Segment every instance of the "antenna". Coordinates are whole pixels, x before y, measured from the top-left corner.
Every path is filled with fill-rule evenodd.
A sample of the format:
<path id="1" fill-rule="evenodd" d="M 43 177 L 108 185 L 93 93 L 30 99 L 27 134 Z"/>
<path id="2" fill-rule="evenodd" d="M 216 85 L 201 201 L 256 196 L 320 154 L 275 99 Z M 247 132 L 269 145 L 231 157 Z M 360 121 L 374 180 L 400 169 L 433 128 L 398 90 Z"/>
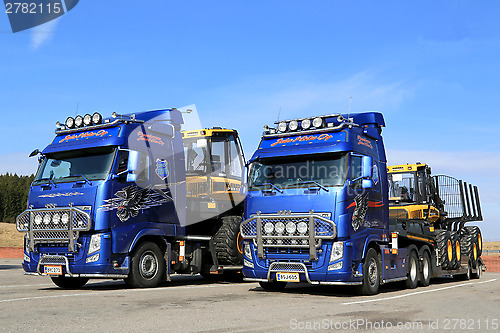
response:
<path id="1" fill-rule="evenodd" d="M 347 116 L 348 120 L 350 117 L 351 109 L 352 95 L 350 98 L 349 104 L 348 117 Z"/>
<path id="2" fill-rule="evenodd" d="M 79 108 L 79 102 L 77 102 L 77 103 L 75 114 L 75 118 L 78 114 Z"/>
<path id="3" fill-rule="evenodd" d="M 281 106 L 279 109 L 277 120 L 278 123 L 279 121 L 281 110 Z"/>

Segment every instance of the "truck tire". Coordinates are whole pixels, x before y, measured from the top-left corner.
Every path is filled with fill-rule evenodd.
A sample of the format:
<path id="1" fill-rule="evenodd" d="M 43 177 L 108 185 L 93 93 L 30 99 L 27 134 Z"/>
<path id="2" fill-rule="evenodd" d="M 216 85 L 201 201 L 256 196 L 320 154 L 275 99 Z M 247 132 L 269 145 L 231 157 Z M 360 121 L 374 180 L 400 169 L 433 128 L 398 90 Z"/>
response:
<path id="1" fill-rule="evenodd" d="M 461 252 L 459 240 L 459 237 L 456 231 L 451 231 L 450 234 L 450 239 L 452 246 L 452 258 L 450 261 L 449 269 L 458 269 L 460 266 Z"/>
<path id="2" fill-rule="evenodd" d="M 451 241 L 449 235 L 449 231 L 445 230 L 436 230 L 436 243 L 439 256 L 439 262 L 438 262 L 440 267 L 445 270 L 449 269 L 450 260 L 449 251 L 449 250 L 453 250 L 451 248 Z"/>
<path id="3" fill-rule="evenodd" d="M 124 279 L 127 285 L 133 288 L 150 288 L 155 287 L 159 284 L 163 277 L 165 272 L 165 261 L 162 253 L 159 247 L 155 243 L 147 241 L 143 243 L 137 248 L 134 250 L 130 265 L 129 276 Z"/>
<path id="4" fill-rule="evenodd" d="M 423 251 L 422 256 L 420 275 L 419 284 L 422 286 L 429 286 L 432 272 L 431 259 L 428 251 Z"/>
<path id="5" fill-rule="evenodd" d="M 86 278 L 74 277 L 54 276 L 55 277 L 51 277 L 52 282 L 59 287 L 63 289 L 79 289 L 85 285 L 88 281 L 90 279 Z"/>
<path id="6" fill-rule="evenodd" d="M 378 254 L 376 250 L 371 247 L 367 252 L 363 266 L 363 280 L 362 285 L 358 286 L 357 290 L 359 294 L 364 295 L 374 295 L 378 293 L 380 282 L 380 262 Z"/>
<path id="7" fill-rule="evenodd" d="M 474 242 L 476 243 L 477 249 L 477 255 L 479 258 L 482 254 L 482 236 L 479 227 L 475 226 L 466 226 L 465 228 L 472 237 Z"/>
<path id="8" fill-rule="evenodd" d="M 417 251 L 411 250 L 408 257 L 407 268 L 407 279 L 405 283 L 406 288 L 411 289 L 412 289 L 416 288 L 418 284 L 419 274 L 419 264 L 418 256 L 416 252 Z"/>
<path id="9" fill-rule="evenodd" d="M 260 287 L 266 291 L 270 291 L 275 292 L 284 290 L 287 284 L 286 282 L 274 281 L 270 282 L 259 282 Z"/>
<path id="10" fill-rule="evenodd" d="M 238 216 L 226 216 L 222 218 L 222 224 L 214 236 L 214 243 L 218 261 L 222 265 L 242 265 L 243 261 L 243 251 L 241 242 L 240 225 L 242 221 L 242 218 Z"/>

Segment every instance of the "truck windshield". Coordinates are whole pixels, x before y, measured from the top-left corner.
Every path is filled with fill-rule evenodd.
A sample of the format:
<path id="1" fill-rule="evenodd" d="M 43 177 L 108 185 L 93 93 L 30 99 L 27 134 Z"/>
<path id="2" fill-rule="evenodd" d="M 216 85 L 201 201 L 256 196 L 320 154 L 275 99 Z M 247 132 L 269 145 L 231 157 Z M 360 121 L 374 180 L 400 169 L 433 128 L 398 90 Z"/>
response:
<path id="1" fill-rule="evenodd" d="M 110 171 L 114 157 L 116 149 L 111 147 L 86 149 L 72 151 L 52 153 L 48 154 L 43 161 L 41 166 L 38 171 L 33 184 L 73 182 L 76 180 L 101 180 L 106 178 Z"/>
<path id="2" fill-rule="evenodd" d="M 249 176 L 249 190 L 258 190 L 275 188 L 282 189 L 286 188 L 319 186 L 314 184 L 316 183 L 324 187 L 337 186 L 343 186 L 346 180 L 347 170 L 347 154 L 344 153 L 340 154 L 330 154 L 322 156 L 317 155 L 284 157 L 263 159 L 252 163 Z"/>
<path id="3" fill-rule="evenodd" d="M 392 201 L 413 202 L 415 194 L 415 173 L 411 172 L 406 173 L 394 173 L 388 175 L 389 185 L 389 199 Z"/>

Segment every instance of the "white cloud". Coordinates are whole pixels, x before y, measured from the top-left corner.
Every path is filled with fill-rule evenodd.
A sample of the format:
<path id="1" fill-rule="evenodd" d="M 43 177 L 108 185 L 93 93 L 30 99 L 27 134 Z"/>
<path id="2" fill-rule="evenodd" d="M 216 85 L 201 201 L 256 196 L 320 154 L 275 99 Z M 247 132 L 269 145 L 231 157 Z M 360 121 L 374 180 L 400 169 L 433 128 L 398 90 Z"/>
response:
<path id="1" fill-rule="evenodd" d="M 36 173 L 38 165 L 37 157 L 28 158 L 30 152 L 23 152 L 21 153 L 16 153 L 4 154 L 0 155 L 0 174 L 4 174 L 8 172 L 13 174 L 15 173 L 19 175 L 30 175 Z"/>
<path id="2" fill-rule="evenodd" d="M 36 49 L 44 43 L 51 39 L 55 32 L 56 24 L 57 26 L 58 18 L 53 20 L 46 23 L 35 27 L 31 29 L 31 48 Z"/>

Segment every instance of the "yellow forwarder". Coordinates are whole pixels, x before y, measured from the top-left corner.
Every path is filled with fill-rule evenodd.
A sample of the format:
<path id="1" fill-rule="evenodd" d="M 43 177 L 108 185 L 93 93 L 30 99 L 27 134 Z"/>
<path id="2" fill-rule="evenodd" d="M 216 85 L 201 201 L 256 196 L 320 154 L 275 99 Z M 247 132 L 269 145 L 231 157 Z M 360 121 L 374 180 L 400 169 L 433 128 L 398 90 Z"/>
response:
<path id="1" fill-rule="evenodd" d="M 480 230 L 477 226 L 464 226 L 467 221 L 482 221 L 482 215 L 477 187 L 452 177 L 443 175 L 431 176 L 431 169 L 428 165 L 418 162 L 414 164 L 388 166 L 389 194 L 389 214 L 391 229 L 413 242 L 422 242 L 437 250 L 437 264 L 446 275 L 446 271 L 454 270 L 466 267 L 472 267 L 472 271 L 467 268 L 465 277 L 471 274 L 475 277 L 479 277 L 483 264 L 480 257 L 482 248 L 482 238 Z"/>
<path id="2" fill-rule="evenodd" d="M 209 270 L 213 273 L 233 268 L 240 269 L 242 264 L 242 258 L 241 237 L 239 231 L 243 210 L 244 191 L 243 184 L 243 174 L 245 163 L 242 146 L 236 130 L 216 127 L 208 129 L 191 130 L 182 132 L 184 147 L 186 171 L 187 195 L 187 221 L 205 221 L 205 223 L 197 223 L 191 226 L 188 234 L 215 234 L 210 243 L 216 254 L 213 258 L 214 266 Z M 197 230 L 201 228 L 205 230 Z"/>

